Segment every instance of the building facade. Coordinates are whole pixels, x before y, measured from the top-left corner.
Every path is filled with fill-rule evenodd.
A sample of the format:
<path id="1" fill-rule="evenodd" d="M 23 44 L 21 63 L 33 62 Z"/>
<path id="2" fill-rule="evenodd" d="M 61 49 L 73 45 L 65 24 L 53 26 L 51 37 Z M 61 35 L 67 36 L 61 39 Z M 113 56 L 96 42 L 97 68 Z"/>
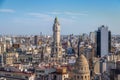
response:
<path id="1" fill-rule="evenodd" d="M 73 69 L 73 79 L 76 80 L 90 80 L 90 73 L 89 66 L 88 62 L 86 58 L 83 54 L 82 52 L 80 55 L 80 49 L 79 51 L 81 40 L 81 38 L 79 38 L 78 47 L 78 58 L 76 60 L 75 65 Z"/>
<path id="2" fill-rule="evenodd" d="M 73 75 L 74 79 L 75 80 L 90 80 L 90 73 L 89 66 L 87 60 L 83 54 L 79 54 L 81 55 L 77 58 L 75 65 L 74 72 L 73 70 L 74 75 L 73 73 L 74 77 Z"/>
<path id="3" fill-rule="evenodd" d="M 57 58 L 60 57 L 61 57 L 62 51 L 62 49 L 60 41 L 60 25 L 58 21 L 57 16 L 54 21 L 53 28 L 53 38 L 52 51 L 53 56 Z"/>
<path id="4" fill-rule="evenodd" d="M 95 32 L 90 32 L 89 36 L 90 40 L 91 43 L 95 43 Z"/>
<path id="5" fill-rule="evenodd" d="M 98 30 L 96 34 L 96 38 L 97 48 L 97 52 L 96 56 L 98 57 L 102 57 L 107 54 L 111 51 L 111 33 L 108 29 L 108 27 L 105 27 L 103 24 L 102 26 L 98 28 Z"/>

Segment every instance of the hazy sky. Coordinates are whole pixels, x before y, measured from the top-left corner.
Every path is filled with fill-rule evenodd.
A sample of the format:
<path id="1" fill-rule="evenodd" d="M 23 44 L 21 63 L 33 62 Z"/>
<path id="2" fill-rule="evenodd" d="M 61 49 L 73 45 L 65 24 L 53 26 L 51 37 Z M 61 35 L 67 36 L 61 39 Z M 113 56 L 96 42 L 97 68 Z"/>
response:
<path id="1" fill-rule="evenodd" d="M 54 19 L 57 15 L 60 24 L 61 26 L 61 34 L 72 34 L 89 33 L 89 32 L 97 30 L 99 26 L 104 25 L 108 26 L 112 33 L 115 34 L 120 34 L 120 0 L 0 0 L 0 34 L 40 34 L 41 31 L 44 34 L 52 34 L 52 28 L 54 20 Z"/>

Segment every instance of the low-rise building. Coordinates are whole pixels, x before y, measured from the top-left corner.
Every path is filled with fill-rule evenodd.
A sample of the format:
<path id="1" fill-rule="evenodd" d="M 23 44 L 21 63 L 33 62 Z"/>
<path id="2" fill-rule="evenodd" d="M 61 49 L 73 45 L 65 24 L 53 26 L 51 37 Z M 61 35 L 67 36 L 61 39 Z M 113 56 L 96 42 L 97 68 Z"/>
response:
<path id="1" fill-rule="evenodd" d="M 8 65 L 12 65 L 13 63 L 17 62 L 19 54 L 15 52 L 11 52 L 13 53 L 4 53 L 4 63 Z"/>
<path id="2" fill-rule="evenodd" d="M 35 71 L 36 76 L 37 80 L 47 80 L 48 79 L 48 75 L 51 73 L 56 71 L 56 69 L 55 68 L 47 67 L 41 66 L 43 67 L 37 67 Z"/>
<path id="3" fill-rule="evenodd" d="M 57 72 L 53 72 L 49 74 L 49 80 L 51 79 L 52 80 L 65 80 L 69 78 L 68 71 L 67 73 L 67 68 L 65 67 L 59 67 L 61 68 L 57 68 L 56 71 Z"/>
<path id="4" fill-rule="evenodd" d="M 4 71 L 0 71 L 0 77 L 3 77 L 7 79 L 5 80 L 35 80 L 35 75 L 31 73 L 17 72 L 12 72 Z"/>

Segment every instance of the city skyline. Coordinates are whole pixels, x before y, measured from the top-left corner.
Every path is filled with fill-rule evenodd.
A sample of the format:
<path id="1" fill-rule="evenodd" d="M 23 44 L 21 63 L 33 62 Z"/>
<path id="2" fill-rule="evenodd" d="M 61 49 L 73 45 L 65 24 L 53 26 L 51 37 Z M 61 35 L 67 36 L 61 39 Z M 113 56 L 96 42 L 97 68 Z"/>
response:
<path id="1" fill-rule="evenodd" d="M 61 26 L 61 34 L 72 34 L 88 33 L 95 30 L 102 25 L 108 26 L 109 28 L 109 30 L 111 30 L 113 34 L 119 34 L 120 16 L 119 17 L 120 11 L 120 1 L 118 0 L 110 0 L 112 1 L 103 0 L 97 1 L 99 0 L 90 0 L 92 1 L 86 0 L 76 0 L 76 2 L 72 0 L 65 0 L 67 1 L 61 0 L 50 0 L 52 1 L 46 0 L 35 0 L 37 1 L 30 0 L 32 1 L 26 0 L 5 0 L 1 0 L 0 3 L 0 31 L 1 33 L 0 34 L 14 34 L 12 35 L 19 34 L 40 34 L 41 31 L 44 34 L 51 35 L 52 33 L 53 21 L 56 16 L 57 16 Z"/>

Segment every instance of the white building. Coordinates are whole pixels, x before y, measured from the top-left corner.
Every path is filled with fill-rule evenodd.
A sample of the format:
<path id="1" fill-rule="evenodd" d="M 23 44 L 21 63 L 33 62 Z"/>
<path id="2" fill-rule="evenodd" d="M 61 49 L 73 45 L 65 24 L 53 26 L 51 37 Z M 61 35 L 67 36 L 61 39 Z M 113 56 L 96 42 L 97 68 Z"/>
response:
<path id="1" fill-rule="evenodd" d="M 90 32 L 89 36 L 91 43 L 95 43 L 95 32 Z"/>

